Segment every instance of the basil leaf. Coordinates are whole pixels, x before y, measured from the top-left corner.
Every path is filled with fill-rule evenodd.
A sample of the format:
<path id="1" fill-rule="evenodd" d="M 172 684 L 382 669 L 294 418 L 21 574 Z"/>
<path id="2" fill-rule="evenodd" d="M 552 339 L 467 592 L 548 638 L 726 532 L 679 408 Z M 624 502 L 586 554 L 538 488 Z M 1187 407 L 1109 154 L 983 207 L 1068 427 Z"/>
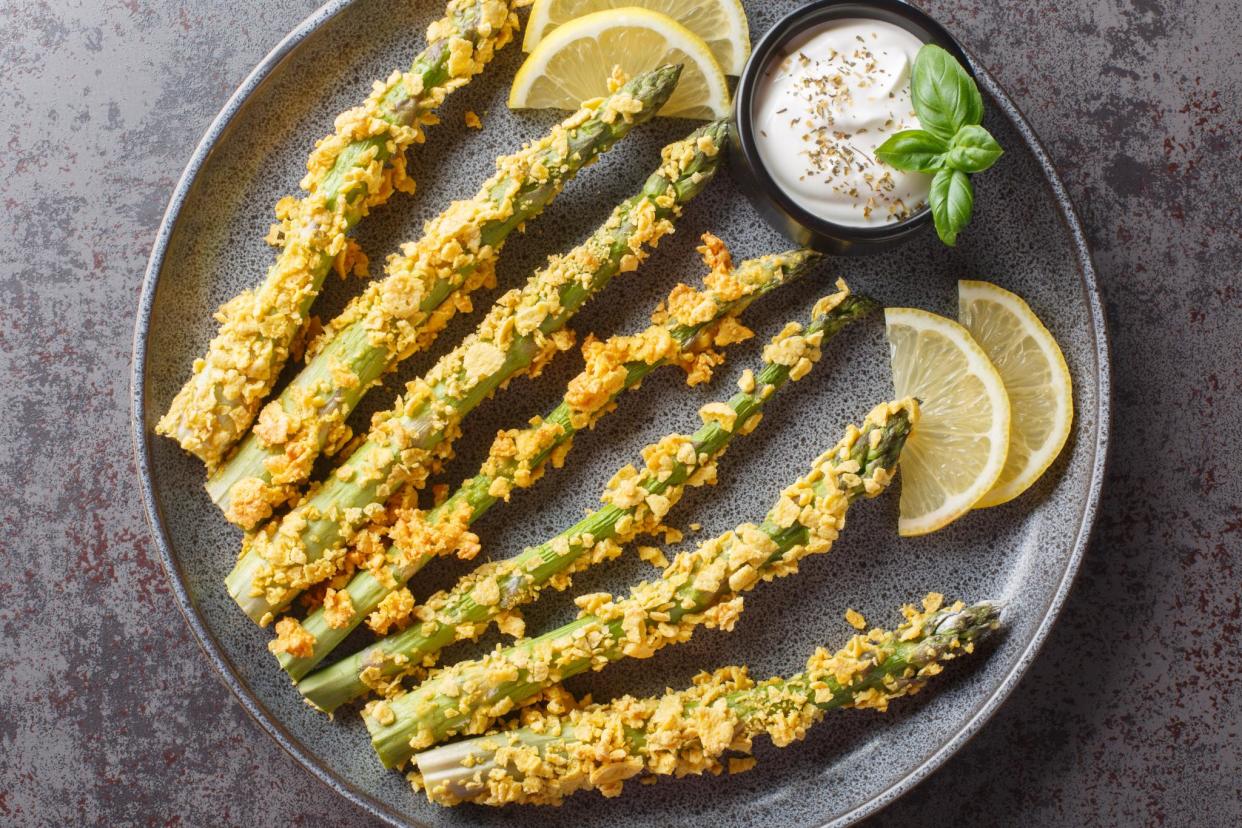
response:
<path id="1" fill-rule="evenodd" d="M 986 129 L 978 125 L 968 125 L 962 127 L 954 137 L 943 165 L 968 173 L 981 172 L 991 167 L 1004 151 Z"/>
<path id="2" fill-rule="evenodd" d="M 894 134 L 875 150 L 875 154 L 879 160 L 899 170 L 918 172 L 933 172 L 945 165 L 945 156 L 950 148 L 948 143 L 936 136 L 923 130 L 905 130 Z"/>
<path id="3" fill-rule="evenodd" d="M 943 243 L 949 246 L 954 246 L 959 232 L 964 228 L 969 221 L 973 210 L 973 189 L 968 175 L 962 171 L 944 168 L 937 172 L 932 180 L 929 199 L 936 231 Z"/>
<path id="4" fill-rule="evenodd" d="M 925 44 L 918 52 L 912 69 L 911 84 L 913 106 L 923 128 L 946 141 L 951 140 L 961 127 L 981 123 L 983 108 L 981 95 L 972 78 L 953 56 L 943 49 L 932 44 Z"/>

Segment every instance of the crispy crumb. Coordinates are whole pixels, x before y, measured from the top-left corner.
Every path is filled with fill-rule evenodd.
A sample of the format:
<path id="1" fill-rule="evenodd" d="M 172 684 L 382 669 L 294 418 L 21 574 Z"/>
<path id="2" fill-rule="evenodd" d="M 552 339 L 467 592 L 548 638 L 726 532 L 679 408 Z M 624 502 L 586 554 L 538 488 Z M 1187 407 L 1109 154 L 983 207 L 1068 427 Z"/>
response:
<path id="1" fill-rule="evenodd" d="M 407 626 L 414 611 L 414 600 L 410 591 L 403 587 L 386 595 L 379 604 L 376 610 L 369 615 L 366 624 L 378 635 L 386 635 L 390 629 L 395 628 L 399 630 L 403 629 Z"/>
<path id="2" fill-rule="evenodd" d="M 658 547 L 648 545 L 638 546 L 637 552 L 640 559 L 658 568 L 662 569 L 668 567 L 669 563 L 662 550 Z"/>
<path id="3" fill-rule="evenodd" d="M 728 761 L 728 770 L 730 774 L 735 774 L 745 772 L 750 770 L 756 765 L 757 761 L 754 757 L 731 757 Z"/>
<path id="4" fill-rule="evenodd" d="M 269 643 L 269 650 L 274 654 L 286 653 L 296 658 L 306 658 L 312 656 L 316 640 L 314 636 L 303 628 L 298 620 L 290 616 L 286 616 L 279 619 L 275 626 L 276 638 Z"/>
<path id="5" fill-rule="evenodd" d="M 324 618 L 330 628 L 340 629 L 348 627 L 353 619 L 355 614 L 350 595 L 346 590 L 337 590 L 329 588 L 325 593 L 323 605 Z"/>

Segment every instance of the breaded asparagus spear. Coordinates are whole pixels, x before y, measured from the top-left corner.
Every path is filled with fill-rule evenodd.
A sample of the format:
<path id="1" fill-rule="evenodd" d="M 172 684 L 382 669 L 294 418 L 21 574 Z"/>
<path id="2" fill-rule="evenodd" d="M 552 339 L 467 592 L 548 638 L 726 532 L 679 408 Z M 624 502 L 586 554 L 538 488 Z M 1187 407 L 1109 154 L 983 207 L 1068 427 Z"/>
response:
<path id="1" fill-rule="evenodd" d="M 533 602 L 545 587 L 566 588 L 572 573 L 619 555 L 623 546 L 641 534 L 651 534 L 688 487 L 714 481 L 716 464 L 735 436 L 748 434 L 759 423 L 765 403 L 791 379 L 801 379 L 819 358 L 821 342 L 877 306 L 872 300 L 851 295 L 841 282 L 841 291 L 821 300 L 808 327 L 792 322 L 767 347 L 762 371 L 744 381 L 744 388 L 727 402 L 712 403 L 701 409 L 704 425 L 693 435 L 672 434 L 642 451 L 646 467 L 640 472 L 629 465 L 614 476 L 604 496 L 605 504 L 548 541 L 508 559 L 487 563 L 461 579 L 452 590 L 433 595 L 419 611 L 414 625 L 299 681 L 298 688 L 312 705 L 328 711 L 376 686 L 381 689 L 408 669 L 433 660 L 440 650 L 452 643 L 481 634 L 492 622 L 510 619 L 517 607 Z"/>
<path id="2" fill-rule="evenodd" d="M 592 427 L 626 389 L 636 388 L 649 373 L 666 364 L 681 364 L 691 385 L 707 380 L 720 356 L 714 349 L 748 338 L 751 333 L 735 319 L 755 299 L 802 276 L 820 256 L 803 249 L 749 260 L 734 268 L 721 240 L 706 234 L 700 251 L 711 269 L 702 292 L 679 284 L 656 312 L 652 325 L 637 335 L 619 335 L 602 342 L 590 338 L 583 347 L 586 368 L 569 382 L 563 401 L 545 417 L 533 419 L 526 428 L 500 431 L 481 470 L 431 511 L 405 510 L 389 530 L 364 532 L 355 544 L 368 562 L 342 589 L 327 591 L 324 604 L 301 622 L 309 647 L 301 656 L 279 649 L 279 662 L 294 681 L 300 680 L 368 616 L 371 628 L 382 635 L 404 620 L 400 610 L 414 606 L 405 584 L 435 556 L 455 553 L 468 560 L 478 549 L 478 542 L 468 527 L 501 499 L 507 501 L 512 489 L 532 486 L 543 474 L 549 462 L 559 468 L 579 430 Z M 397 540 L 385 548 L 386 536 Z"/>
<path id="3" fill-rule="evenodd" d="M 343 274 L 347 265 L 347 234 L 374 207 L 386 202 L 394 190 L 413 191 L 414 183 L 406 174 L 406 149 L 424 140 L 423 126 L 436 122 L 432 112 L 449 93 L 465 85 L 490 62 L 495 52 L 511 40 L 518 27 L 515 0 L 449 0 L 444 16 L 427 30 L 427 47 L 415 58 L 408 72 L 395 71 L 386 81 L 378 83 L 365 103 L 338 116 L 334 134 L 319 141 L 308 161 L 302 199 L 284 198 L 276 207 L 281 224 L 270 237 L 283 247 L 261 286 L 230 301 L 218 313 L 222 328 L 156 428 L 214 469 L 237 440 L 246 433 L 289 356 L 291 346 L 305 327 L 310 307 L 334 263 Z"/>
<path id="4" fill-rule="evenodd" d="M 447 456 L 465 415 L 512 377 L 537 372 L 555 352 L 568 347 L 572 339 L 563 328 L 576 311 L 618 273 L 635 270 L 659 239 L 673 230 L 673 221 L 715 173 L 727 131 L 726 122 L 715 122 L 664 148 L 661 167 L 649 177 L 639 193 L 619 205 L 601 227 L 567 255 L 552 258 L 548 265 L 533 275 L 525 287 L 502 296 L 476 331 L 440 360 L 425 377 L 407 384 L 406 392 L 389 411 L 377 414 L 367 438 L 327 479 L 281 519 L 247 537 L 241 558 L 226 581 L 230 593 L 251 618 L 264 625 L 304 588 L 332 576 L 342 564 L 349 539 L 384 507 L 384 502 L 404 487 L 419 487 Z"/>
<path id="5" fill-rule="evenodd" d="M 607 98 L 590 102 L 538 141 L 497 161 L 497 170 L 472 199 L 456 202 L 425 226 L 423 238 L 388 260 L 385 279 L 375 281 L 338 316 L 312 345 L 308 363 L 276 399 L 264 406 L 253 430 L 234 455 L 208 478 L 207 491 L 229 520 L 249 530 L 271 515 L 274 507 L 295 499 L 320 453 L 344 445 L 351 436 L 346 420 L 366 392 L 402 360 L 429 345 L 458 310 L 470 308 L 469 294 L 485 285 L 494 284 L 496 260 L 508 235 L 540 214 L 575 174 L 640 124 L 650 119 L 673 92 L 681 67 L 665 67 L 635 77 Z"/>
<path id="6" fill-rule="evenodd" d="M 544 635 L 495 650 L 483 658 L 435 671 L 423 684 L 406 694 L 370 704 L 363 715 L 379 758 L 386 767 L 402 766 L 415 752 L 457 734 L 482 734 L 500 717 L 561 680 L 626 657 L 647 658 L 666 645 L 686 641 L 699 626 L 731 629 L 742 611 L 742 593 L 762 581 L 794 572 L 804 556 L 828 551 L 844 524 L 846 510 L 855 499 L 880 493 L 892 479 L 897 459 L 918 413 L 917 402 L 911 399 L 878 405 L 859 428 L 851 425 L 840 443 L 817 459 L 808 474 L 786 489 L 760 525 L 746 524 L 677 557 L 658 580 L 641 583 L 624 599 L 602 593 L 580 596 L 576 601 L 581 611 L 577 620 Z M 519 590 L 525 585 L 520 577 L 509 581 Z"/>
<path id="7" fill-rule="evenodd" d="M 689 689 L 640 700 L 628 695 L 607 704 L 593 704 L 558 715 L 540 710 L 526 714 L 523 727 L 433 749 L 414 757 L 424 789 L 431 801 L 450 806 L 466 801 L 490 805 L 516 803 L 557 805 L 576 791 L 594 789 L 609 797 L 621 794 L 624 781 L 639 775 L 693 775 L 747 770 L 756 760 L 737 756 L 749 753 L 753 738 L 766 733 L 779 748 L 799 740 L 832 709 L 863 708 L 885 712 L 891 700 L 919 693 L 947 662 L 974 651 L 974 646 L 999 628 L 1000 606 L 990 602 L 944 606 L 941 594 L 926 595 L 921 612 L 909 604 L 901 609 L 905 620 L 894 630 L 875 629 L 855 636 L 834 654 L 818 648 L 799 675 L 754 683 L 744 667 L 730 667 L 697 676 Z"/>

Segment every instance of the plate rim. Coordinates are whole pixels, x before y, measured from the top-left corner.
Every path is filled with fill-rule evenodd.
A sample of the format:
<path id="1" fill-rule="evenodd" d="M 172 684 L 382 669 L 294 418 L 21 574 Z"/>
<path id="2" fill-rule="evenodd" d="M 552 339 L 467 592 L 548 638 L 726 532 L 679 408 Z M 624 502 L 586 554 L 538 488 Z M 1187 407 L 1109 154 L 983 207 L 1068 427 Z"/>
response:
<path id="1" fill-rule="evenodd" d="M 189 192 L 212 151 L 246 103 L 302 42 L 356 0 L 328 0 L 284 36 L 240 83 L 204 132 L 173 190 L 153 242 L 138 303 L 132 346 L 130 385 L 130 426 L 144 515 L 181 614 L 221 681 L 262 729 L 315 778 L 365 812 L 393 826 L 428 828 L 424 823 L 413 822 L 325 766 L 313 749 L 285 728 L 239 674 L 210 629 L 202 622 L 172 548 L 154 490 L 150 442 L 154 435 L 145 426 L 148 417 L 146 392 L 147 356 L 155 294 L 171 236 Z M 1060 615 L 1078 573 L 1098 517 L 1101 493 L 1105 478 L 1111 429 L 1111 346 L 1103 300 L 1090 247 L 1075 208 L 1043 144 L 1024 115 L 997 80 L 967 48 L 966 52 L 979 81 L 1022 139 L 1040 167 L 1044 182 L 1058 208 L 1058 217 L 1069 234 L 1089 312 L 1094 343 L 1096 398 L 1092 469 L 1083 514 L 1066 567 L 1040 621 L 1010 670 L 958 729 L 902 777 L 844 814 L 821 824 L 820 828 L 844 828 L 872 815 L 918 786 L 975 736 L 1005 702 L 1036 659 Z"/>

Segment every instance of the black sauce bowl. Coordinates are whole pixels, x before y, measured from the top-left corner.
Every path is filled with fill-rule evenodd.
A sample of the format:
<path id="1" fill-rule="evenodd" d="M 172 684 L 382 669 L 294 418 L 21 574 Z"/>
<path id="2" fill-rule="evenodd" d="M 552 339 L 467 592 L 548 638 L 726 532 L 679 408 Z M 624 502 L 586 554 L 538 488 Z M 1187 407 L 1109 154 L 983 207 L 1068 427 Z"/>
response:
<path id="1" fill-rule="evenodd" d="M 930 209 L 926 207 L 903 220 L 873 227 L 858 227 L 831 222 L 818 217 L 796 203 L 775 181 L 764 166 L 755 141 L 752 113 L 756 87 L 765 70 L 790 40 L 829 21 L 850 18 L 868 18 L 887 22 L 907 30 L 923 42 L 936 44 L 954 56 L 973 77 L 973 66 L 961 46 L 948 31 L 928 14 L 901 0 L 817 0 L 785 16 L 767 32 L 755 47 L 740 76 L 734 99 L 734 140 L 730 141 L 730 166 L 739 187 L 771 225 L 792 241 L 828 253 L 840 255 L 858 255 L 890 249 L 931 225 Z"/>

